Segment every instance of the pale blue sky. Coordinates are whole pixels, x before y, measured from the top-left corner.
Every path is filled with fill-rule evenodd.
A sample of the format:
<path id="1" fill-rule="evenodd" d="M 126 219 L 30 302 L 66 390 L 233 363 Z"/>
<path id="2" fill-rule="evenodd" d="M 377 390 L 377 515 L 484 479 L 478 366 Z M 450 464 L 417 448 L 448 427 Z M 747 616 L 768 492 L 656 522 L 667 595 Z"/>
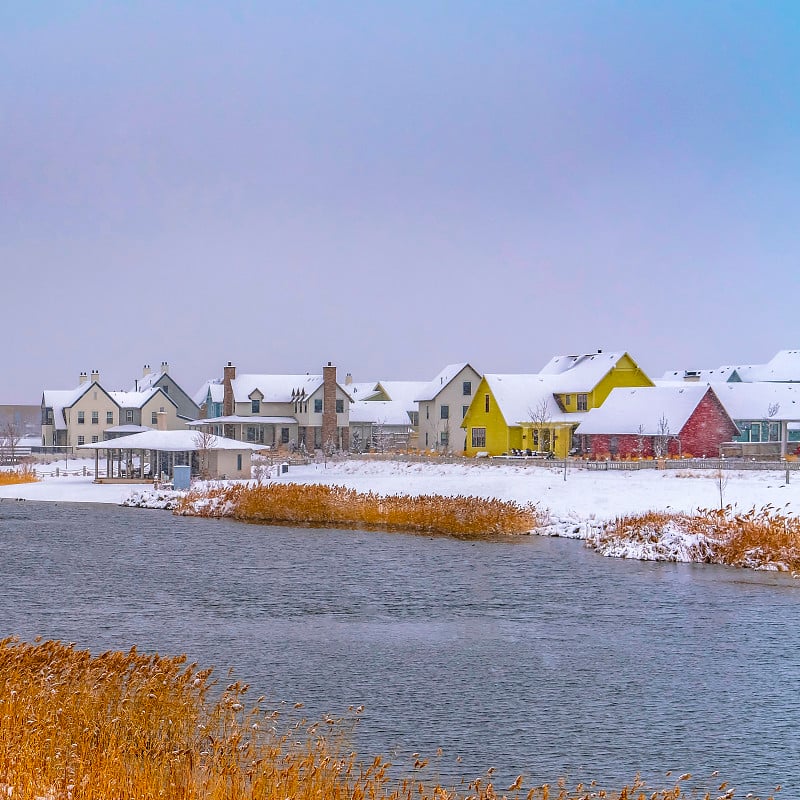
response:
<path id="1" fill-rule="evenodd" d="M 98 368 L 111 389 L 129 385 L 145 363 L 170 362 L 174 376 L 191 391 L 230 359 L 249 372 L 316 372 L 329 359 L 356 378 L 430 378 L 447 362 L 468 360 L 481 372 L 535 372 L 555 353 L 626 348 L 653 377 L 670 368 L 767 361 L 777 349 L 800 346 L 800 200 L 800 5 L 794 2 L 668 2 L 349 3 L 171 2 L 3 3 L 0 10 L 0 261 L 4 278 L 2 402 L 38 402 L 42 389 L 73 386 L 80 371 Z"/>

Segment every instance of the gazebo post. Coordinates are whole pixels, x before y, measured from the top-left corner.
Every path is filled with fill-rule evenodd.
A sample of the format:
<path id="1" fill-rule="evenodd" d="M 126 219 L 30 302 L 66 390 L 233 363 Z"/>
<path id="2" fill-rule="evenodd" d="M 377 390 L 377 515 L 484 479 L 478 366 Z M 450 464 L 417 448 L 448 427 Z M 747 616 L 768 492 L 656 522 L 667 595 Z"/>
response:
<path id="1" fill-rule="evenodd" d="M 94 479 L 97 483 L 99 479 L 99 448 L 95 448 L 95 472 Z"/>

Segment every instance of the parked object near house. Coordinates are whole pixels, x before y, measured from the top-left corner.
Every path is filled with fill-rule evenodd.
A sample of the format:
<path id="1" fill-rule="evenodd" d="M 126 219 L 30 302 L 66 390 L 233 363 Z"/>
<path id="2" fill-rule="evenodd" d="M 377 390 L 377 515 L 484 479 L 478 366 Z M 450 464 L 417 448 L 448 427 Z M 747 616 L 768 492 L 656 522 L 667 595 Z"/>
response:
<path id="1" fill-rule="evenodd" d="M 653 386 L 650 379 L 627 352 L 598 352 L 589 354 L 557 356 L 550 360 L 539 373 L 523 374 L 484 374 L 462 424 L 466 431 L 466 454 L 472 457 L 484 452 L 493 455 L 507 454 L 515 450 L 541 454 L 552 453 L 559 458 L 565 458 L 575 447 L 573 432 L 589 411 L 602 405 L 613 389 L 624 386 Z"/>
<path id="2" fill-rule="evenodd" d="M 593 457 L 627 458 L 678 457 L 687 454 L 704 457 L 719 455 L 721 445 L 738 434 L 738 429 L 715 392 L 709 385 L 683 385 L 614 389 L 601 407 L 588 412 L 577 428 L 577 435 L 584 440 L 584 449 Z"/>
<path id="3" fill-rule="evenodd" d="M 221 382 L 205 382 L 206 397 L 201 406 L 201 418 L 190 425 L 195 428 L 202 428 L 227 437 L 273 448 L 283 446 L 311 451 L 324 447 L 332 450 L 349 449 L 349 407 L 353 399 L 336 381 L 336 367 L 329 362 L 320 374 L 237 374 L 236 367 L 229 361 L 224 370 Z M 209 416 L 209 411 L 222 413 Z"/>
<path id="4" fill-rule="evenodd" d="M 426 384 L 416 395 L 414 399 L 418 406 L 419 431 L 418 436 L 418 446 L 422 449 L 430 449 L 442 452 L 463 453 L 466 445 L 466 435 L 462 427 L 462 422 L 473 399 L 481 376 L 469 363 L 464 362 L 448 365 L 431 381 Z"/>

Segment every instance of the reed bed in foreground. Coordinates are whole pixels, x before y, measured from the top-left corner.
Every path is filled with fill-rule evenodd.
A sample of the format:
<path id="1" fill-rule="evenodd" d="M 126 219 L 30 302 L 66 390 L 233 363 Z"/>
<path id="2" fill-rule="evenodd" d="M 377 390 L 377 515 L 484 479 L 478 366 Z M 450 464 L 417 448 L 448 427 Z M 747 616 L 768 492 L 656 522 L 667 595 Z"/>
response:
<path id="1" fill-rule="evenodd" d="M 39 480 L 34 470 L 28 465 L 24 465 L 18 468 L 10 470 L 0 470 L 0 485 L 12 485 L 36 482 Z"/>
<path id="2" fill-rule="evenodd" d="M 667 535 L 677 533 L 687 542 L 693 556 L 690 560 L 744 567 L 773 569 L 800 573 L 800 518 L 785 514 L 768 504 L 760 509 L 753 508 L 746 512 L 738 511 L 729 506 L 719 510 L 700 509 L 694 514 L 654 512 L 620 517 L 602 533 L 599 543 L 607 546 L 616 540 L 636 544 L 656 544 Z"/>
<path id="3" fill-rule="evenodd" d="M 130 652 L 109 652 L 95 656 L 58 642 L 22 643 L 11 637 L 0 642 L 0 795 L 11 798 L 58 800 L 273 800 L 312 798 L 331 800 L 412 800 L 495 800 L 502 797 L 529 800 L 676 800 L 698 796 L 682 788 L 689 775 L 682 776 L 672 788 L 652 790 L 637 779 L 618 790 L 604 790 L 594 784 L 567 788 L 564 780 L 527 789 L 521 776 L 509 786 L 494 786 L 490 769 L 483 778 L 451 789 L 425 780 L 422 772 L 427 761 L 418 759 L 410 778 L 390 778 L 391 764 L 379 757 L 362 763 L 355 754 L 337 745 L 337 720 L 326 719 L 316 725 L 298 721 L 281 733 L 281 714 L 246 700 L 247 686 L 232 682 L 222 691 L 213 683 L 211 670 L 200 670 L 180 657 L 169 658 Z M 707 800 L 718 800 L 734 796 L 724 783 L 715 792 L 702 795 Z"/>
<path id="4" fill-rule="evenodd" d="M 373 528 L 442 534 L 468 538 L 525 533 L 543 525 L 542 516 L 534 505 L 465 496 L 422 495 L 417 496 L 362 493 L 339 486 L 272 483 L 268 484 L 215 486 L 190 492 L 179 503 L 174 513 L 201 516 L 225 516 L 244 521 L 269 524 L 290 524 Z"/>

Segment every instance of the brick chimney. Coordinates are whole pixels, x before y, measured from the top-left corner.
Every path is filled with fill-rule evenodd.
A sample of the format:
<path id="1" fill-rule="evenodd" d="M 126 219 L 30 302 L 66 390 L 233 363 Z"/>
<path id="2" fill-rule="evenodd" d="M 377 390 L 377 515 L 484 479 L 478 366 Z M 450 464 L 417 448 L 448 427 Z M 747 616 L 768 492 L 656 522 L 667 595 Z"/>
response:
<path id="1" fill-rule="evenodd" d="M 335 447 L 339 446 L 337 425 L 336 404 L 336 378 L 337 368 L 330 363 L 323 367 L 323 393 L 322 438 L 321 444 L 324 448 L 331 444 Z"/>
<path id="2" fill-rule="evenodd" d="M 229 361 L 224 368 L 223 375 L 223 416 L 232 416 L 235 412 L 235 404 L 232 386 L 232 382 L 236 377 L 236 367 Z"/>

